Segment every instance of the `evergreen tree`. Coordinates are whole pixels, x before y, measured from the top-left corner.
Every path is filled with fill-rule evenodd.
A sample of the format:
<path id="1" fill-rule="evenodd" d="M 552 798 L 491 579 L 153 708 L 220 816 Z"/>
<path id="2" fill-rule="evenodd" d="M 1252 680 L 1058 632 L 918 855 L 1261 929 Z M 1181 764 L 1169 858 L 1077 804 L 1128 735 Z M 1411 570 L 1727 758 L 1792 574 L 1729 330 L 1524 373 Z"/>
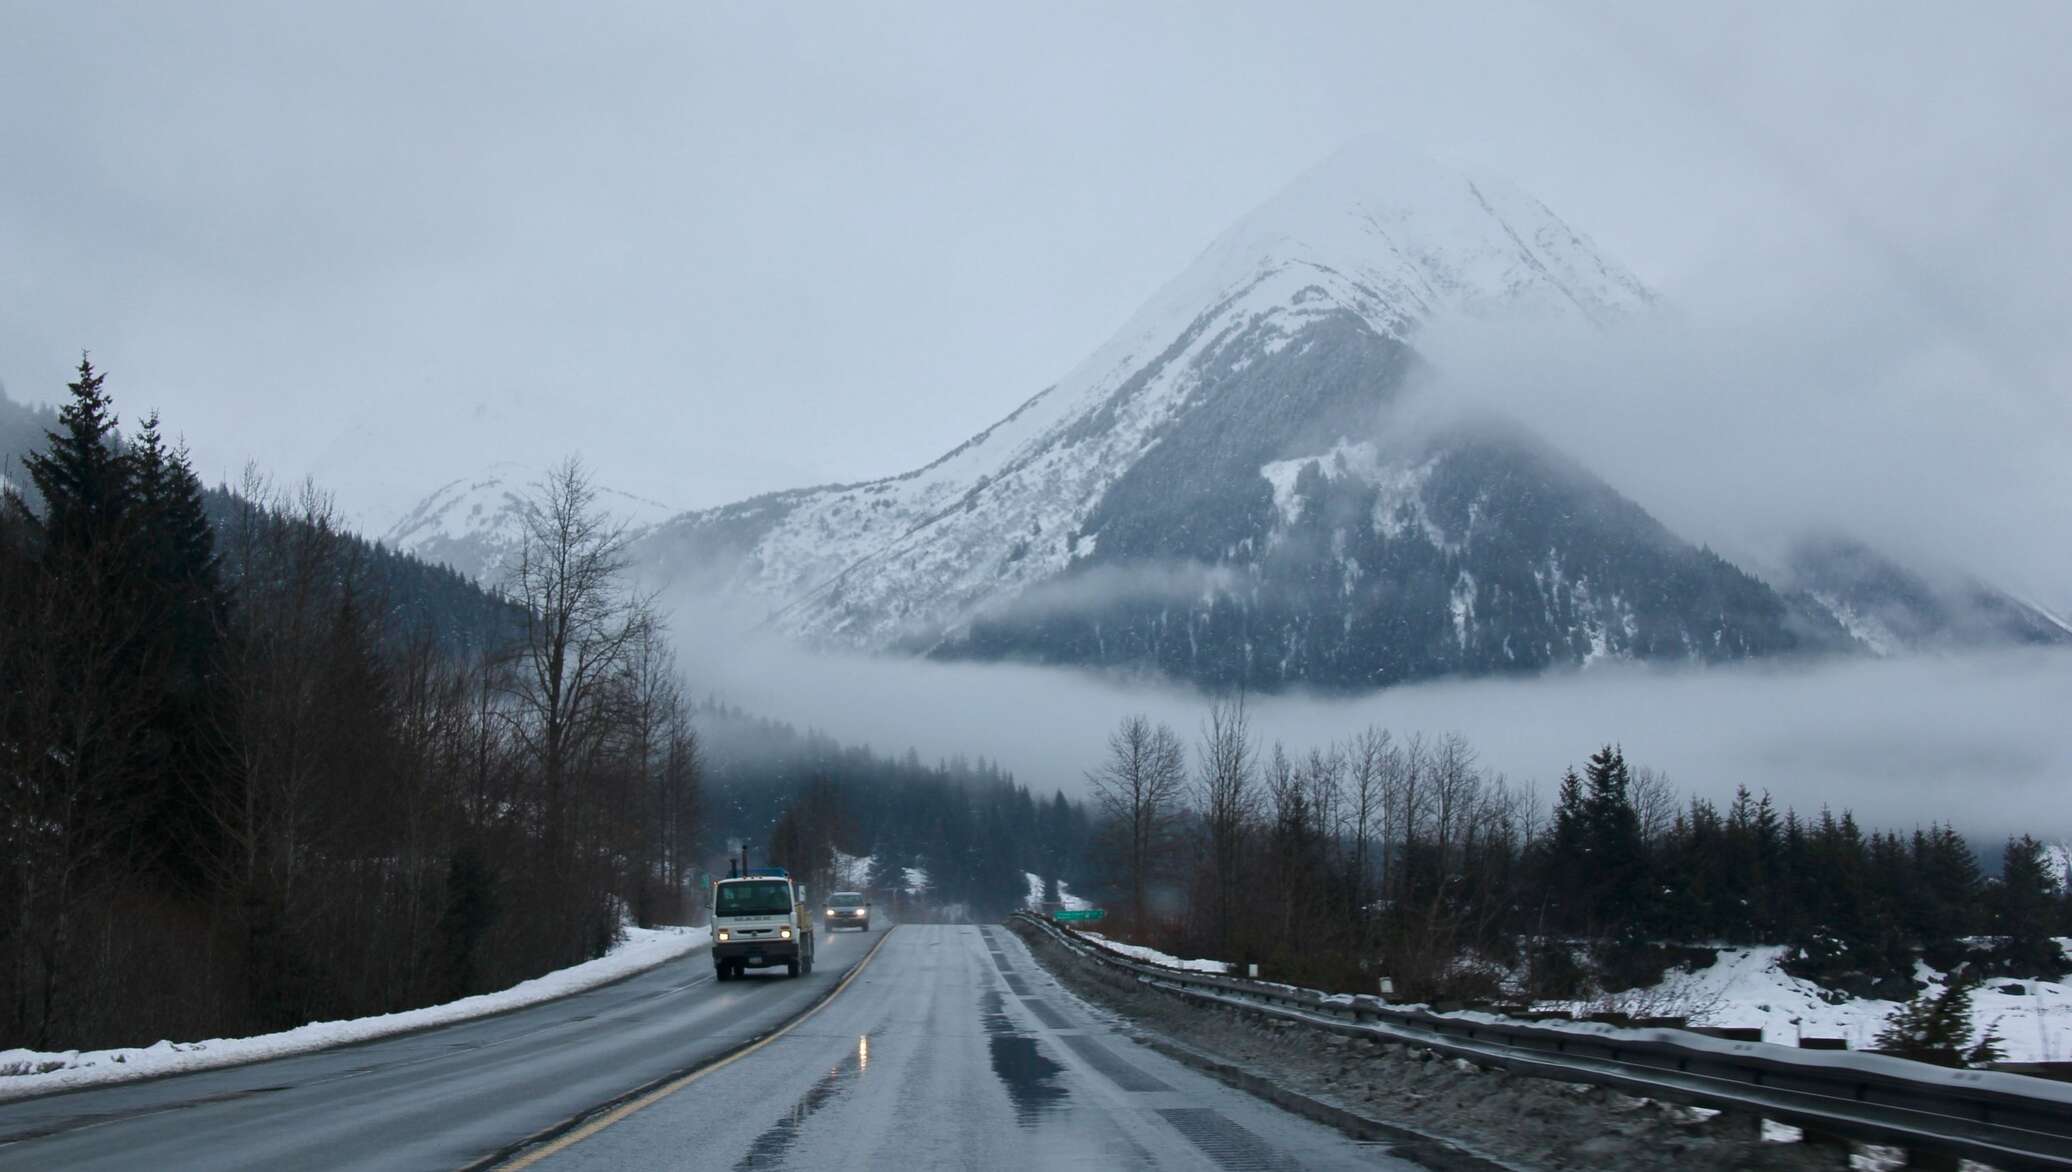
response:
<path id="1" fill-rule="evenodd" d="M 1587 761 L 1585 771 L 1584 819 L 1595 895 L 1594 903 L 1599 928 L 1615 925 L 1643 926 L 1646 874 L 1638 819 L 1630 798 L 1631 772 L 1621 750 L 1608 744 Z"/>
<path id="2" fill-rule="evenodd" d="M 110 399 L 103 389 L 104 376 L 82 354 L 77 380 L 67 386 L 73 398 L 60 409 L 59 430 L 47 433 L 47 450 L 29 455 L 23 463 L 42 502 L 41 524 L 47 558 L 59 558 L 117 538 L 132 502 L 131 464 L 116 448 L 117 419 Z"/>
<path id="3" fill-rule="evenodd" d="M 1589 834 L 1582 780 L 1572 766 L 1565 771 L 1558 788 L 1552 831 L 1547 847 L 1547 867 L 1550 893 L 1557 910 L 1556 923 L 1569 930 L 1585 930 L 1595 915 L 1594 894 L 1582 880 L 1589 874 Z"/>
<path id="4" fill-rule="evenodd" d="M 1971 1001 L 1978 984 L 1977 975 L 1961 967 L 1950 973 L 1944 988 L 1935 994 L 1925 992 L 1895 1011 L 1874 1043 L 1880 1051 L 1915 1060 L 1950 1066 L 1981 1067 L 2002 1057 L 1997 1036 L 1990 1029 L 1975 1044 L 1970 1041 L 1973 1028 Z"/>
<path id="5" fill-rule="evenodd" d="M 2057 877 L 2047 867 L 2041 842 L 2026 834 L 2017 839 L 2010 838 L 2005 847 L 2001 880 L 1995 895 L 1995 933 L 2005 938 L 2004 950 L 2009 962 L 2020 975 L 2054 977 L 2066 969 L 2066 957 L 2054 939 L 2052 914 L 2062 894 Z"/>

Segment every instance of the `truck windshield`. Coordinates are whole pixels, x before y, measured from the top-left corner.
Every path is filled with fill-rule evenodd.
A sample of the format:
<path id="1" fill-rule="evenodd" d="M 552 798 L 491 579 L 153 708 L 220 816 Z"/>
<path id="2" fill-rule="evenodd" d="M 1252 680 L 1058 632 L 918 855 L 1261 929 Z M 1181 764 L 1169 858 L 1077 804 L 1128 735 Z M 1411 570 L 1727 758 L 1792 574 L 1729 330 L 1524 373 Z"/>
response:
<path id="1" fill-rule="evenodd" d="M 789 885 L 781 880 L 722 884 L 718 889 L 715 911 L 717 915 L 782 915 L 791 911 Z"/>

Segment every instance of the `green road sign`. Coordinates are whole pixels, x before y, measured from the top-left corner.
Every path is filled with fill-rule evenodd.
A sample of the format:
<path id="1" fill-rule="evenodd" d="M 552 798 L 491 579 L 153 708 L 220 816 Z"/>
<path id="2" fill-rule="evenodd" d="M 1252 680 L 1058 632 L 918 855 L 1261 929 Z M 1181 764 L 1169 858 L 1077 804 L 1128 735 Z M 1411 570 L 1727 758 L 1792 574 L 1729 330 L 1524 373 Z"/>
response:
<path id="1" fill-rule="evenodd" d="M 1099 921 L 1107 915 L 1104 909 L 1092 908 L 1081 910 L 1061 910 L 1054 913 L 1052 918 L 1057 921 L 1066 922 Z"/>

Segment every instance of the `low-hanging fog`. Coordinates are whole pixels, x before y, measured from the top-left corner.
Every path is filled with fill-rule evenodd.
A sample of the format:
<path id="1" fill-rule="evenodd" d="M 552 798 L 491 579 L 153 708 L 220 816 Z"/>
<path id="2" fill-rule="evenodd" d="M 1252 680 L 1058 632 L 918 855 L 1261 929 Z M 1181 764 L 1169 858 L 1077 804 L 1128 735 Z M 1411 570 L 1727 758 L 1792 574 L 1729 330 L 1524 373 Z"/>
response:
<path id="1" fill-rule="evenodd" d="M 2072 738 L 2065 729 L 2072 702 L 2072 654 L 2013 650 L 1973 655 L 1684 669 L 1614 666 L 1519 680 L 1436 682 L 1357 696 L 1283 694 L 1250 699 L 1261 741 L 1282 740 L 1292 752 L 1342 739 L 1373 723 L 1402 733 L 1460 731 L 1471 739 L 1487 767 L 1517 782 L 1534 782 L 1548 801 L 1560 773 L 1606 742 L 1621 742 L 1631 760 L 1665 771 L 1682 792 L 1726 800 L 1744 783 L 1804 812 L 1850 809 L 1867 825 L 1902 828 L 1941 820 L 1979 837 L 2025 832 L 2048 838 L 2072 837 Z M 1057 668 L 967 664 L 814 652 L 701 621 L 701 607 L 679 609 L 672 620 L 694 688 L 750 710 L 894 753 L 913 747 L 929 760 L 959 754 L 996 758 L 1034 789 L 1084 793 L 1083 772 L 1098 763 L 1107 733 L 1121 716 L 1142 711 L 1192 738 L 1210 699 L 1194 689 Z"/>
<path id="2" fill-rule="evenodd" d="M 0 5 L 0 101 L 0 152 L 19 179 L 0 190 L 0 373 L 13 397 L 54 402 L 81 348 L 107 367 L 127 421 L 158 407 L 213 479 L 258 456 L 284 483 L 314 473 L 374 535 L 435 487 L 501 459 L 538 466 L 579 448 L 603 485 L 690 507 L 914 468 L 995 421 L 1078 360 L 1230 222 L 1346 138 L 1379 131 L 1446 160 L 1506 174 L 1662 292 L 1662 314 L 1581 344 L 1509 327 L 1435 334 L 1421 406 L 1500 412 L 1547 438 L 1668 524 L 1759 571 L 1805 528 L 1841 528 L 1894 555 L 1967 571 L 2060 610 L 2072 610 L 2072 130 L 2072 5 L 2032 0 L 1978 18 L 1926 1 L 1703 8 L 1622 0 L 1567 9 L 1515 0 L 1444 6 L 1237 3 L 1049 6 L 1040 19 L 987 4 L 694 6 L 635 0 L 568 17 L 522 5 Z M 2072 833 L 2072 655 L 2008 654 L 1697 670 L 1614 668 L 1530 680 L 1420 684 L 1362 698 L 1278 696 L 1256 702 L 1264 735 L 1306 747 L 1367 725 L 1467 733 L 1493 769 L 1543 785 L 1608 739 L 1693 792 L 1719 797 L 1745 782 L 1807 811 L 1827 803 L 1881 825 L 1949 818 L 1973 833 Z M 1141 709 L 1191 734 L 1205 699 L 1181 688 L 1060 671 L 822 655 L 748 639 L 701 607 L 683 606 L 675 624 L 694 683 L 748 709 L 891 750 L 996 756 L 1033 786 L 1077 789 L 1117 717 Z"/>

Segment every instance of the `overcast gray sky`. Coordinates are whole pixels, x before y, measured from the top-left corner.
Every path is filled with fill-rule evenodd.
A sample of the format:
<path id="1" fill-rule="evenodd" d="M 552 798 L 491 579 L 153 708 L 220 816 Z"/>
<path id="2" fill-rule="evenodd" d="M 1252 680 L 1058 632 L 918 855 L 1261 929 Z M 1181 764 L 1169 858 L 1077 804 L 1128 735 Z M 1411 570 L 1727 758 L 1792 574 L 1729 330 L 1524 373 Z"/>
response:
<path id="1" fill-rule="evenodd" d="M 218 476 L 254 456 L 282 477 L 314 472 L 375 529 L 434 485 L 500 458 L 538 464 L 577 448 L 617 487 L 686 505 L 912 467 L 959 441 L 1062 373 L 1232 220 L 1345 138 L 1370 131 L 1510 175 L 1667 293 L 1688 318 L 1722 327 L 1612 396 L 1585 393 L 1602 372 L 1564 358 L 1574 410 L 1651 457 L 1608 468 L 1617 482 L 1687 529 L 1766 525 L 1776 501 L 1707 510 L 1748 485 L 1707 480 L 1705 471 L 1840 460 L 1846 476 L 1770 478 L 1791 501 L 1849 483 L 1889 528 L 1904 529 L 1924 500 L 1948 498 L 1932 528 L 1959 534 L 2019 517 L 2056 534 L 2015 560 L 2025 577 L 2066 582 L 2072 395 L 2072 216 L 2062 192 L 2072 175 L 2072 4 L 1739 6 L 1697 16 L 1686 5 L 1301 3 L 981 4 L 42 3 L 0 0 L 0 375 L 16 398 L 54 398 L 80 347 L 95 351 L 129 415 L 158 406 Z M 1764 360 L 1744 408 L 1720 409 L 1752 355 Z M 1693 425 L 1706 432 L 1705 461 L 1684 460 Z M 1705 410 L 1692 362 L 1714 370 Z"/>

